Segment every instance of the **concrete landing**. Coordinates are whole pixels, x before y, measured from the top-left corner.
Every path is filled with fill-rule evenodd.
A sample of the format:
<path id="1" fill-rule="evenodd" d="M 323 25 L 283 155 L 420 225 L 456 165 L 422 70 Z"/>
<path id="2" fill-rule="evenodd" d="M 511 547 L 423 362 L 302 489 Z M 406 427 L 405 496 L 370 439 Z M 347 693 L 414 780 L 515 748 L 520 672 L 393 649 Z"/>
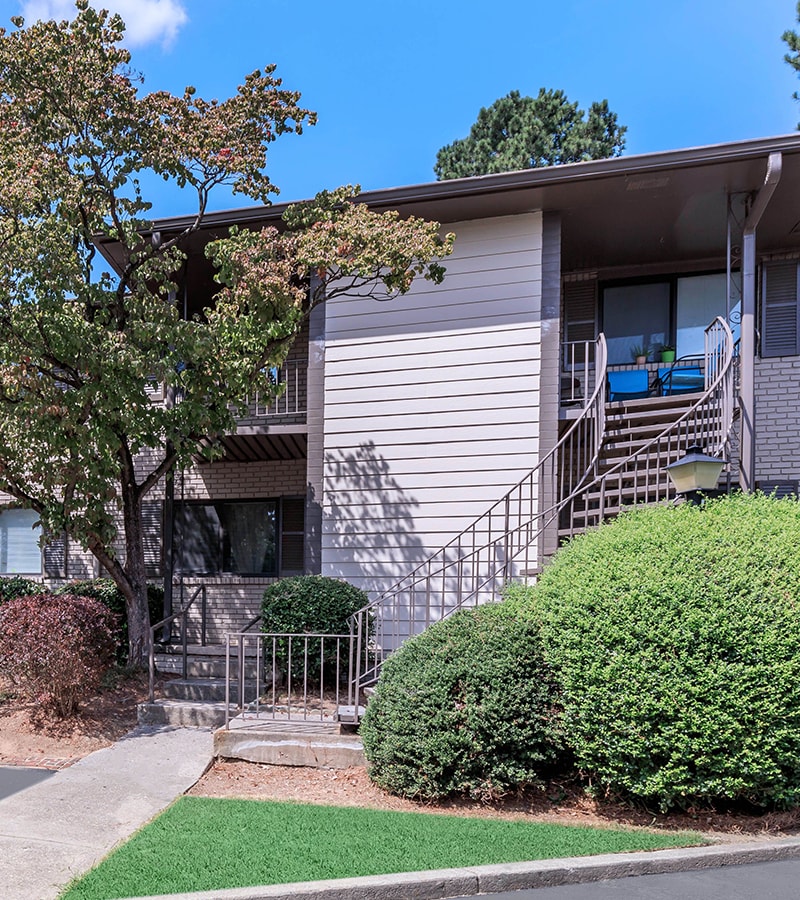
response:
<path id="1" fill-rule="evenodd" d="M 366 765 L 361 739 L 356 735 L 342 733 L 337 723 L 270 720 L 260 722 L 253 717 L 232 719 L 229 729 L 221 728 L 214 733 L 214 756 L 275 765 L 305 766 L 317 768 L 346 768 Z"/>

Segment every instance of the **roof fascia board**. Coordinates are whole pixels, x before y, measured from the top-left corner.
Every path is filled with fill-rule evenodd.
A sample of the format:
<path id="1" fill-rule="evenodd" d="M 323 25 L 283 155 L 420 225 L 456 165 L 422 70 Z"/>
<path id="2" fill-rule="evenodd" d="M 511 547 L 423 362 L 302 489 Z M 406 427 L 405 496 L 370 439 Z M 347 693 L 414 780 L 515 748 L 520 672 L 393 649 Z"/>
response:
<path id="1" fill-rule="evenodd" d="M 653 153 L 529 169 L 512 172 L 433 182 L 365 192 L 359 195 L 359 201 L 375 207 L 403 206 L 419 202 L 453 199 L 625 175 L 635 175 L 647 172 L 694 167 L 752 159 L 774 152 L 800 153 L 800 134 L 782 136 Z M 240 225 L 279 218 L 291 203 L 281 203 L 268 206 L 257 206 L 207 213 L 200 228 L 219 226 Z M 187 227 L 195 220 L 195 216 L 180 216 L 154 220 L 154 230 L 173 231 Z"/>

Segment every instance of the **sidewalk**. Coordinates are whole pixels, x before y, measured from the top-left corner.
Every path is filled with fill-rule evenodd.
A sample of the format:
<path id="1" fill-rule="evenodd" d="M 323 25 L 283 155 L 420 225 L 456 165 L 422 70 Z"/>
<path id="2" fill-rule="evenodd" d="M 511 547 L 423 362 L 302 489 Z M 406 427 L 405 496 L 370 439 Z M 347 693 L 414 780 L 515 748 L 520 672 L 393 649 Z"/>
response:
<path id="1" fill-rule="evenodd" d="M 209 729 L 140 726 L 112 746 L 95 752 L 44 781 L 0 801 L 0 900 L 51 900 L 77 875 L 83 873 L 195 783 L 212 761 L 212 736 Z"/>

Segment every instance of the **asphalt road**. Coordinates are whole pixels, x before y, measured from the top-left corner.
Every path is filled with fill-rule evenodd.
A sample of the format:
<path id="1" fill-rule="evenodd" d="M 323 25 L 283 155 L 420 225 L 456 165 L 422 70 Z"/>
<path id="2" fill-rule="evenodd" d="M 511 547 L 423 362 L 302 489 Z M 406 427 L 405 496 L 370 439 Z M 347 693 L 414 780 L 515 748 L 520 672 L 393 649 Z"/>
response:
<path id="1" fill-rule="evenodd" d="M 572 886 L 566 886 L 481 895 L 481 900 L 797 900 L 800 896 L 800 860 L 785 860 L 776 862 L 742 865 L 671 874 L 639 876 Z"/>
<path id="2" fill-rule="evenodd" d="M 55 774 L 50 770 L 26 767 L 6 767 L 0 766 L 0 800 L 33 785 Z"/>

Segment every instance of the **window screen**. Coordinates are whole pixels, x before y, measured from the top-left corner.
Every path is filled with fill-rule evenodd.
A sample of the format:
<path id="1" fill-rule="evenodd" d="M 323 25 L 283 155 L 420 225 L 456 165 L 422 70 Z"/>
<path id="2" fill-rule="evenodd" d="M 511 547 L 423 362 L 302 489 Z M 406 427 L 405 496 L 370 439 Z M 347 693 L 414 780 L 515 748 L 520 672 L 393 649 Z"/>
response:
<path id="1" fill-rule="evenodd" d="M 608 347 L 608 364 L 613 365 L 628 364 L 632 362 L 632 348 L 636 345 L 654 349 L 669 342 L 671 285 L 668 281 L 608 287 L 603 291 L 603 327 Z"/>
<path id="2" fill-rule="evenodd" d="M 41 574 L 42 562 L 39 541 L 41 534 L 41 527 L 35 524 L 39 518 L 38 514 L 32 510 L 10 509 L 0 512 L 0 574 Z"/>

